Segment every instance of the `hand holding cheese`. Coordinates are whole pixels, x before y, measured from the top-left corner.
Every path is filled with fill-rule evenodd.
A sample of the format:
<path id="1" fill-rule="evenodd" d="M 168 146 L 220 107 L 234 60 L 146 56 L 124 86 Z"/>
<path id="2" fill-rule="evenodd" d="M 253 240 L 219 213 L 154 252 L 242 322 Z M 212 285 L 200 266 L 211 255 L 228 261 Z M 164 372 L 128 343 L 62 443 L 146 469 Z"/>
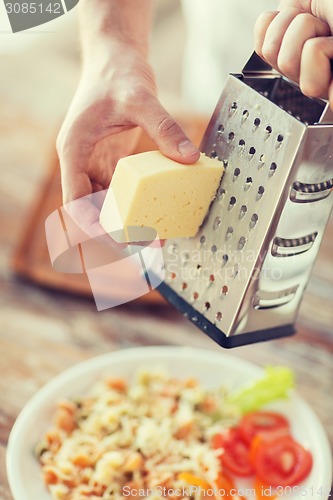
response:
<path id="1" fill-rule="evenodd" d="M 219 186 L 224 170 L 223 164 L 202 154 L 198 162 L 191 166 L 187 166 L 174 161 L 166 157 L 158 151 L 154 151 L 122 158 L 118 163 L 109 188 L 100 216 L 100 223 L 106 232 L 110 233 L 120 229 L 117 225 L 114 210 L 114 202 L 116 204 L 123 228 L 132 226 L 151 227 L 156 230 L 160 239 L 194 236 L 202 223 Z"/>

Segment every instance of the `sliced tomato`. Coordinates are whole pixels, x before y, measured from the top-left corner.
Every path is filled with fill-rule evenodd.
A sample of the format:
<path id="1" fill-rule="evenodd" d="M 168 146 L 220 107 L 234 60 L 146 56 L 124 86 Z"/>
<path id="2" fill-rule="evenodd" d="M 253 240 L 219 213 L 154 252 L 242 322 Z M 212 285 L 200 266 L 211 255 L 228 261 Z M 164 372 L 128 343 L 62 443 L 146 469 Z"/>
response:
<path id="1" fill-rule="evenodd" d="M 258 437 L 255 448 L 252 453 L 252 457 L 254 468 L 259 479 L 273 487 L 282 486 L 292 486 L 301 483 L 309 474 L 312 468 L 312 457 L 311 453 L 289 435 L 283 435 L 278 437 L 262 438 Z"/>
<path id="2" fill-rule="evenodd" d="M 223 449 L 220 458 L 223 469 L 230 473 L 234 474 L 238 476 L 245 477 L 252 475 L 254 471 L 253 467 L 250 461 L 249 452 L 249 446 L 247 442 L 245 442 L 240 433 L 238 428 L 233 428 L 224 434 L 218 434 L 214 436 L 212 444 L 214 449 Z"/>
<path id="3" fill-rule="evenodd" d="M 241 420 L 239 424 L 240 433 L 245 441 L 250 444 L 255 436 L 260 433 L 272 432 L 286 430 L 284 431 L 289 432 L 289 423 L 287 419 L 282 415 L 278 413 L 272 412 L 260 411 L 252 412 L 244 416 Z"/>

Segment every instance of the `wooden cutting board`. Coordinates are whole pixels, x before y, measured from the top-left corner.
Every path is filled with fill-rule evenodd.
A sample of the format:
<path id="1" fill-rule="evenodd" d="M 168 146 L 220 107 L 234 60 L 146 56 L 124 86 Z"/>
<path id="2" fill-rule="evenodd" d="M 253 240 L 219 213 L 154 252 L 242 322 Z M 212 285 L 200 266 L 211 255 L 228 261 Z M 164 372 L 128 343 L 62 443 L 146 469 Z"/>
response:
<path id="1" fill-rule="evenodd" d="M 40 285 L 62 291 L 93 297 L 86 274 L 67 274 L 54 271 L 50 262 L 45 235 L 45 220 L 51 213 L 62 205 L 59 162 L 54 150 L 51 157 L 49 173 L 40 190 L 40 196 L 36 201 L 27 217 L 25 227 L 12 258 L 12 266 L 15 273 Z M 195 144 L 199 145 L 209 119 L 193 116 L 183 116 L 178 120 Z M 147 151 L 156 149 L 155 143 L 143 132 L 137 146 L 135 153 Z M 147 303 L 166 303 L 157 291 L 153 291 L 136 300 Z"/>

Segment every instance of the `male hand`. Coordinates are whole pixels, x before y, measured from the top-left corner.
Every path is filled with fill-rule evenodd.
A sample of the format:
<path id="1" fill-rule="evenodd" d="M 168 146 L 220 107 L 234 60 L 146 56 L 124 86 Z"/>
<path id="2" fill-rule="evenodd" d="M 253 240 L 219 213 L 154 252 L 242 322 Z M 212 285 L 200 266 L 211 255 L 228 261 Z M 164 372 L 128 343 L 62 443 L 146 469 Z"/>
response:
<path id="1" fill-rule="evenodd" d="M 63 201 L 67 203 L 108 188 L 114 170 L 119 158 L 132 154 L 140 132 L 139 125 L 154 141 L 163 154 L 181 163 L 190 164 L 198 160 L 200 155 L 199 151 L 189 140 L 182 129 L 161 105 L 156 94 L 156 87 L 153 72 L 142 53 L 128 42 L 112 41 L 108 52 L 100 54 L 98 58 L 83 65 L 82 76 L 76 93 L 58 137 L 57 146 L 61 166 Z M 100 197 L 92 197 L 98 199 L 98 207 L 87 198 L 80 203 L 67 205 L 75 221 L 91 236 L 99 235 L 102 231 L 98 221 L 102 201 Z"/>
<path id="2" fill-rule="evenodd" d="M 279 10 L 275 12 L 265 12 L 258 19 L 255 29 L 255 50 L 266 62 L 288 78 L 298 83 L 303 93 L 311 97 L 319 97 L 328 99 L 333 110 L 333 85 L 331 60 L 333 60 L 333 5 L 331 0 L 282 0 L 279 5 Z"/>

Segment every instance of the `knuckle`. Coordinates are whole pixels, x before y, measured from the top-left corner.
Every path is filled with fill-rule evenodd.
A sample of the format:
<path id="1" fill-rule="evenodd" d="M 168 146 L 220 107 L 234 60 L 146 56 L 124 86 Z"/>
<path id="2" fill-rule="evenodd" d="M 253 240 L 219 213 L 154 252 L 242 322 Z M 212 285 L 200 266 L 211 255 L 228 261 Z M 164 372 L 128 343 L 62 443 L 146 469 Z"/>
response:
<path id="1" fill-rule="evenodd" d="M 321 85 L 320 84 L 309 81 L 303 82 L 301 80 L 300 84 L 300 88 L 303 94 L 309 97 L 318 98 L 323 97 L 326 89 Z"/>
<path id="2" fill-rule="evenodd" d="M 255 28 L 259 30 L 265 27 L 267 19 L 270 17 L 270 12 L 264 11 L 266 12 L 262 12 L 258 17 L 255 24 Z"/>
<path id="3" fill-rule="evenodd" d="M 262 53 L 264 57 L 269 63 L 274 62 L 274 64 L 276 60 L 278 55 L 278 47 L 273 43 L 265 43 L 263 47 L 262 48 Z"/>
<path id="4" fill-rule="evenodd" d="M 157 128 L 158 135 L 162 138 L 178 135 L 180 131 L 180 127 L 179 126 L 174 120 L 174 119 L 169 116 L 164 116 L 160 121 Z"/>
<path id="5" fill-rule="evenodd" d="M 301 12 L 299 13 L 298 13 L 293 22 L 295 24 L 302 25 L 306 24 L 310 22 L 313 23 L 313 16 L 309 13 L 305 12 Z"/>
<path id="6" fill-rule="evenodd" d="M 326 41 L 324 39 L 320 38 L 309 38 L 304 44 L 303 51 L 312 55 L 314 52 L 323 51 L 326 45 Z"/>
<path id="7" fill-rule="evenodd" d="M 286 76 L 294 74 L 296 69 L 299 65 L 299 60 L 298 62 L 293 58 L 287 57 L 283 55 L 279 55 L 277 63 L 280 70 Z"/>
<path id="8" fill-rule="evenodd" d="M 135 106 L 136 107 L 140 106 L 146 103 L 151 97 L 151 93 L 145 85 L 131 85 L 126 88 L 126 90 L 121 92 L 120 100 L 131 108 Z"/>

